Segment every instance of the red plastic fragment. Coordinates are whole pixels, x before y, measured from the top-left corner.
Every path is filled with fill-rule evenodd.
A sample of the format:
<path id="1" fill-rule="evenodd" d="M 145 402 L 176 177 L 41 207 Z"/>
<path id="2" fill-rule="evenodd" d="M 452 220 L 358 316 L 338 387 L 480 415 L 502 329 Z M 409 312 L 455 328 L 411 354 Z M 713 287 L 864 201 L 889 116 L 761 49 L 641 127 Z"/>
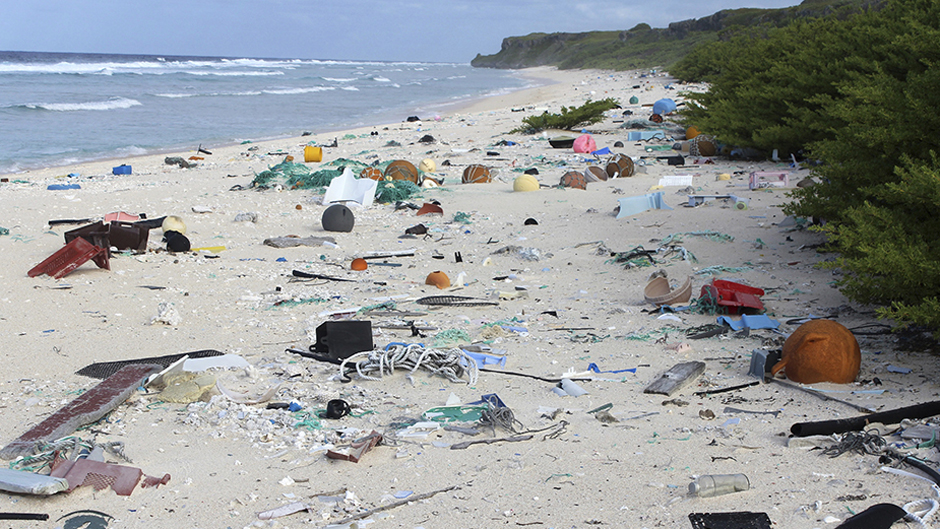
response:
<path id="1" fill-rule="evenodd" d="M 56 279 L 63 277 L 70 273 L 90 259 L 94 259 L 99 268 L 110 270 L 107 250 L 92 244 L 81 237 L 77 237 L 30 270 L 27 276 L 34 277 L 42 274 L 46 274 Z"/>
<path id="2" fill-rule="evenodd" d="M 160 485 L 164 485 L 168 483 L 170 479 L 170 474 L 164 474 L 163 478 L 158 478 L 154 476 L 144 475 L 141 485 L 142 488 L 152 487 L 156 487 Z"/>
<path id="3" fill-rule="evenodd" d="M 144 473 L 138 468 L 118 465 L 85 459 L 79 459 L 73 462 L 65 459 L 57 458 L 53 463 L 50 475 L 66 479 L 69 484 L 68 493 L 80 486 L 92 486 L 97 492 L 110 486 L 118 495 L 129 496 L 140 480 Z"/>
<path id="4" fill-rule="evenodd" d="M 100 383 L 48 417 L 0 450 L 0 458 L 9 460 L 22 455 L 31 455 L 39 441 L 53 440 L 70 434 L 80 426 L 97 421 L 126 400 L 148 375 L 164 369 L 160 366 L 153 364 L 135 364 L 124 367 Z"/>
<path id="5" fill-rule="evenodd" d="M 734 282 L 715 279 L 711 284 L 702 285 L 700 297 L 715 299 L 718 307 L 723 309 L 729 314 L 735 314 L 747 312 L 761 312 L 764 308 L 760 296 L 764 295 L 764 290 Z"/>

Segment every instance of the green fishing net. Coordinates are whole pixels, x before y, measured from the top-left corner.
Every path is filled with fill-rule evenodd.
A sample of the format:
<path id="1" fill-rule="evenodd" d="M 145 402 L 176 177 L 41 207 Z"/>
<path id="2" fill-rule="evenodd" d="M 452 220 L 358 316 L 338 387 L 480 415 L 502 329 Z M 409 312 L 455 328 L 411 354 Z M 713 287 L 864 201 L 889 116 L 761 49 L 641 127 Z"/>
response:
<path id="1" fill-rule="evenodd" d="M 380 181 L 376 190 L 376 194 L 375 201 L 382 203 L 391 203 L 406 200 L 420 193 L 421 188 L 412 182 L 404 180 L 395 180 L 391 181 Z"/>
<path id="2" fill-rule="evenodd" d="M 323 169 L 313 173 L 305 164 L 284 161 L 257 174 L 250 186 L 262 189 L 268 189 L 277 185 L 281 185 L 290 189 L 310 189 L 327 187 L 334 178 L 342 173 L 337 169 Z"/>

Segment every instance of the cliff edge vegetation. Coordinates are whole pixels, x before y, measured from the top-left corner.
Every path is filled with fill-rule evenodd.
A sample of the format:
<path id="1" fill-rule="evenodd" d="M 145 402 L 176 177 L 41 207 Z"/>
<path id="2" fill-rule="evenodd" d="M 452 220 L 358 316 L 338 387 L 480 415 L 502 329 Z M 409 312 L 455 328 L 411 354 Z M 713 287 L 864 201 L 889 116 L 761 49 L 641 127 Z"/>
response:
<path id="1" fill-rule="evenodd" d="M 553 66 L 563 69 L 601 69 L 624 70 L 637 68 L 668 67 L 683 57 L 698 45 L 728 39 L 743 32 L 751 33 L 785 26 L 796 20 L 845 15 L 878 1 L 866 0 L 806 0 L 797 6 L 775 9 L 745 8 L 719 11 L 707 17 L 670 23 L 667 28 L 653 28 L 643 22 L 625 31 L 598 31 L 579 33 L 535 33 L 524 36 L 504 38 L 499 53 L 491 55 L 477 55 L 470 63 L 475 67 L 514 69 L 541 66 Z"/>

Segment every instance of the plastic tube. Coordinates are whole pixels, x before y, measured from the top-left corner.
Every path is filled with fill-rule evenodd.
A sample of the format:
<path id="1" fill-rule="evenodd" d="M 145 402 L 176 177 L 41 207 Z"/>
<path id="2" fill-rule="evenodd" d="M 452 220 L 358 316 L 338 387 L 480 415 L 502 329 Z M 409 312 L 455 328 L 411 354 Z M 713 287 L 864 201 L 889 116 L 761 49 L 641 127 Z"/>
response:
<path id="1" fill-rule="evenodd" d="M 917 419 L 940 415 L 940 400 L 897 409 L 875 413 L 847 419 L 802 423 L 796 423 L 791 426 L 791 433 L 795 436 L 800 437 L 816 435 L 827 435 L 861 430 L 869 423 L 897 424 L 904 419 Z"/>

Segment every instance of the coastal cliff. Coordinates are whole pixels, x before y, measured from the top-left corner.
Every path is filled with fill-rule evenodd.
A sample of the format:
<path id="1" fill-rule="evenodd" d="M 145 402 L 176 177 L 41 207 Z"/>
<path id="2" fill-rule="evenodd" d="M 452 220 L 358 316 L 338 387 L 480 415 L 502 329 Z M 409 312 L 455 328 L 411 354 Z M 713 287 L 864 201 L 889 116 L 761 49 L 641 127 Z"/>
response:
<path id="1" fill-rule="evenodd" d="M 478 54 L 470 63 L 475 67 L 513 69 L 540 66 L 553 66 L 563 69 L 594 68 L 621 70 L 670 65 L 684 56 L 697 45 L 726 38 L 739 32 L 750 31 L 765 31 L 770 28 L 784 26 L 797 19 L 836 16 L 883 4 L 883 0 L 806 0 L 798 6 L 776 9 L 745 8 L 719 11 L 709 16 L 670 23 L 666 28 L 653 28 L 643 22 L 625 31 L 597 31 L 578 33 L 539 33 L 505 38 L 498 53 L 491 55 Z"/>

